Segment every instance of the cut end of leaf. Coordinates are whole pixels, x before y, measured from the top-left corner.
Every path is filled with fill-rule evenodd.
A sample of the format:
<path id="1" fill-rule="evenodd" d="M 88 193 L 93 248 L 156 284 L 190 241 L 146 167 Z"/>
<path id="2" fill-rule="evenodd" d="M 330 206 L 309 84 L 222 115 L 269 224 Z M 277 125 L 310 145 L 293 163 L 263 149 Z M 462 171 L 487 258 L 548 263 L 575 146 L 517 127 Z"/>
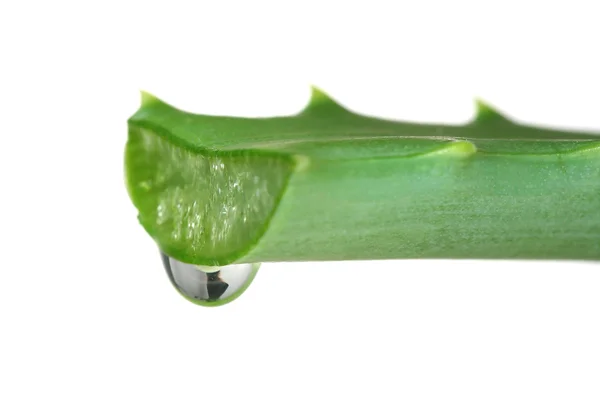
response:
<path id="1" fill-rule="evenodd" d="M 247 154 L 221 154 L 197 152 L 179 146 L 167 139 L 148 129 L 130 125 L 126 156 L 128 190 L 134 203 L 138 209 L 140 222 L 154 238 L 163 252 L 183 262 L 199 265 L 212 266 L 226 265 L 233 262 L 248 251 L 260 237 L 276 207 L 291 171 L 291 166 L 286 157 L 264 157 Z"/>

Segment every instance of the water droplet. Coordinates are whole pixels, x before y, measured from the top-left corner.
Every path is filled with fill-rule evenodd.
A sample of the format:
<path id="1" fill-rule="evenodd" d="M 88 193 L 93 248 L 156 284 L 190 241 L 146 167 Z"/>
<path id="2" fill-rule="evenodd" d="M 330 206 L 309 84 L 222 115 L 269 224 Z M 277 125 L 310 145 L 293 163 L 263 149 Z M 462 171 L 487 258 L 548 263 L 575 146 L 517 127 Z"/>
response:
<path id="1" fill-rule="evenodd" d="M 189 300 L 197 304 L 207 306 L 213 306 L 225 304 L 235 299 L 243 293 L 252 281 L 258 270 L 259 264 L 237 264 L 220 267 L 209 267 L 190 264 L 179 261 L 161 252 L 162 261 L 171 282 L 180 293 Z"/>

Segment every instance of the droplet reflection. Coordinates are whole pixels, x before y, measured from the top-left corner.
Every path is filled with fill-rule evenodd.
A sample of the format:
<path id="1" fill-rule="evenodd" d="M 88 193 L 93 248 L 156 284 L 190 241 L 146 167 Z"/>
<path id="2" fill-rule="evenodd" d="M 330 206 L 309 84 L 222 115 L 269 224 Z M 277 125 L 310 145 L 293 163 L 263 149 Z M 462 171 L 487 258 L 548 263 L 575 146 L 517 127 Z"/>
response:
<path id="1" fill-rule="evenodd" d="M 260 264 L 238 264 L 219 267 L 208 267 L 189 264 L 179 261 L 161 252 L 161 256 L 163 264 L 171 282 L 182 295 L 194 303 L 207 306 L 221 305 L 232 301 L 244 292 L 253 279 Z"/>

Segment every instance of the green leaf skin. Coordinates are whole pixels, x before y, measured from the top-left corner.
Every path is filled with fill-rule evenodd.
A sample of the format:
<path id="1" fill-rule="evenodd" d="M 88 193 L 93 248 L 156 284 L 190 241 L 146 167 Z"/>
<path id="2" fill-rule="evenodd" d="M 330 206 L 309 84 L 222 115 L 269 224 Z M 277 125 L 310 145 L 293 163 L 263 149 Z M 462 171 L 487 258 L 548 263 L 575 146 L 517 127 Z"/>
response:
<path id="1" fill-rule="evenodd" d="M 429 258 L 568 259 L 600 260 L 600 137 L 584 132 L 567 132 L 516 124 L 479 100 L 476 118 L 470 123 L 458 126 L 408 123 L 366 117 L 346 110 L 318 89 L 313 89 L 312 99 L 304 111 L 295 116 L 253 119 L 191 114 L 175 108 L 144 92 L 140 109 L 128 120 L 129 132 L 125 160 L 127 186 L 142 225 L 166 254 L 187 263 L 215 266 L 244 262 Z"/>

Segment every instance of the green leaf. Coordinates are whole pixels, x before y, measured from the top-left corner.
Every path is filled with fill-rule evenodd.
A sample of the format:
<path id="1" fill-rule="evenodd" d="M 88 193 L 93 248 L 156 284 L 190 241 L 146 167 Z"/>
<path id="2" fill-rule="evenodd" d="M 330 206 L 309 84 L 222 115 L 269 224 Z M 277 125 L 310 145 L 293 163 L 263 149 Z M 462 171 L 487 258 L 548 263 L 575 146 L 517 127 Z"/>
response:
<path id="1" fill-rule="evenodd" d="M 600 259 L 600 175 L 599 138 L 591 133 L 560 131 L 516 124 L 479 100 L 475 121 L 464 125 L 420 124 L 383 120 L 352 113 L 315 87 L 309 105 L 296 116 L 265 118 L 221 117 L 186 113 L 144 92 L 140 109 L 129 119 L 129 135 L 125 157 L 127 183 L 130 196 L 138 211 L 141 224 L 166 254 L 187 263 L 215 266 L 241 262 L 416 258 L 481 258 Z"/>

